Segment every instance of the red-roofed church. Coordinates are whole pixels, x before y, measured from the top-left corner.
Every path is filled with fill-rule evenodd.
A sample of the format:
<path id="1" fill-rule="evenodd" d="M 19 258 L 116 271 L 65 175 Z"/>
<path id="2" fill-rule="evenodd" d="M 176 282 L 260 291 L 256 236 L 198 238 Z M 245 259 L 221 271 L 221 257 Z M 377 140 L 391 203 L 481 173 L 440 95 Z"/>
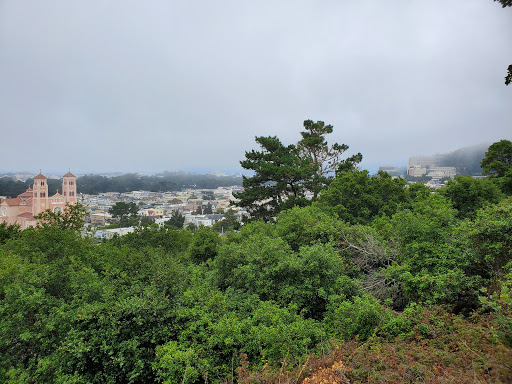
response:
<path id="1" fill-rule="evenodd" d="M 62 212 L 67 204 L 76 204 L 77 200 L 76 185 L 76 176 L 69 172 L 63 176 L 62 195 L 57 192 L 54 196 L 49 196 L 47 178 L 41 173 L 34 177 L 34 182 L 33 186 L 15 198 L 8 198 L 0 201 L 0 223 L 5 222 L 10 225 L 15 224 L 20 225 L 21 229 L 25 229 L 31 226 L 35 226 L 39 221 L 33 217 L 50 208 L 54 212 Z"/>

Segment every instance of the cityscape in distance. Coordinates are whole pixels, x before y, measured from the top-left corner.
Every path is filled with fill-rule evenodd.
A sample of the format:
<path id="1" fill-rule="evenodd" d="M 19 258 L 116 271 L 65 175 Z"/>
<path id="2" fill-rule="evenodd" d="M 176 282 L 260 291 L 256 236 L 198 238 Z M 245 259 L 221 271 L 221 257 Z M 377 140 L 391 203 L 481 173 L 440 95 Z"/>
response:
<path id="1" fill-rule="evenodd" d="M 231 202 L 236 201 L 235 194 L 243 190 L 241 175 L 228 175 L 218 172 L 204 174 L 182 171 L 167 171 L 152 174 L 128 173 L 114 173 L 75 175 L 69 172 L 62 176 L 54 173 L 45 175 L 28 172 L 16 172 L 0 174 L 0 219 L 13 223 L 17 222 L 24 228 L 35 224 L 34 216 L 47 208 L 61 211 L 66 202 L 79 202 L 87 209 L 86 221 L 98 239 L 109 238 L 115 235 L 121 235 L 135 231 L 136 224 L 143 225 L 162 226 L 177 219 L 182 227 L 216 227 L 221 233 L 228 223 L 225 219 L 229 215 L 229 226 L 234 221 L 240 223 L 249 214 L 245 209 L 233 206 Z M 384 165 L 379 167 L 379 172 L 383 171 L 394 177 L 401 177 L 412 183 L 423 183 L 433 189 L 442 188 L 446 180 L 452 179 L 457 175 L 466 175 L 477 177 L 481 174 L 480 164 L 489 145 L 481 144 L 463 148 L 448 153 L 425 156 L 410 156 L 407 166 Z M 137 221 L 123 221 L 116 212 L 118 207 L 131 208 L 133 218 L 137 217 Z M 47 198 L 47 202 L 31 197 L 42 195 L 37 189 L 44 177 L 44 189 L 42 193 Z M 73 193 L 67 186 L 73 182 Z"/>

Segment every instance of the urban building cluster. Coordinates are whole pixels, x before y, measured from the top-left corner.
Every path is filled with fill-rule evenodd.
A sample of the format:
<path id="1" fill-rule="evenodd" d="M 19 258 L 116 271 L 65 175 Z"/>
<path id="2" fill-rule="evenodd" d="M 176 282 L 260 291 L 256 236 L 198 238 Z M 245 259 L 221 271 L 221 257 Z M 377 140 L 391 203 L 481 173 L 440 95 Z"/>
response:
<path id="1" fill-rule="evenodd" d="M 138 216 L 150 218 L 160 227 L 176 213 L 184 216 L 184 227 L 191 225 L 208 227 L 224 219 L 224 213 L 229 209 L 233 210 L 236 218 L 240 221 L 247 212 L 237 207 L 231 207 L 231 202 L 235 199 L 233 194 L 241 191 L 241 187 L 234 186 L 232 187 L 221 187 L 214 189 L 187 189 L 182 191 L 166 192 L 135 191 L 124 193 L 111 192 L 94 195 L 81 195 L 80 203 L 84 205 L 89 213 L 88 221 L 93 228 L 101 228 L 115 221 L 109 211 L 117 202 L 135 203 L 138 208 Z M 123 228 L 99 229 L 95 231 L 97 238 L 110 238 L 116 235 L 122 235 L 134 231 L 133 227 Z"/>
<path id="2" fill-rule="evenodd" d="M 109 211 L 117 202 L 136 203 L 138 217 L 148 218 L 160 227 L 176 213 L 184 216 L 184 226 L 211 226 L 224 219 L 223 213 L 230 209 L 234 211 L 236 219 L 240 221 L 247 212 L 242 209 L 231 206 L 235 193 L 240 192 L 242 187 L 237 186 L 212 189 L 186 189 L 181 191 L 167 192 L 134 191 L 125 193 L 109 192 L 96 195 L 77 194 L 76 176 L 69 172 L 62 177 L 62 190 L 49 197 L 47 177 L 40 173 L 34 177 L 33 185 L 24 192 L 13 198 L 0 198 L 0 223 L 17 224 L 23 229 L 37 225 L 36 215 L 48 209 L 57 212 L 63 211 L 67 204 L 74 204 L 78 201 L 85 206 L 89 214 L 86 218 L 87 224 L 95 230 L 98 237 L 110 237 L 131 232 L 134 228 L 121 228 L 99 229 L 115 222 Z M 452 179 L 458 174 L 455 166 L 440 166 L 442 154 L 431 156 L 414 156 L 409 158 L 407 169 L 393 166 L 382 166 L 378 169 L 396 177 L 420 178 L 431 188 L 441 188 L 445 179 Z M 14 179 L 24 181 L 30 178 L 30 174 L 20 173 L 14 175 Z M 49 178 L 59 178 L 50 174 Z"/>
<path id="3" fill-rule="evenodd" d="M 437 155 L 431 156 L 417 156 L 409 158 L 408 175 L 414 177 L 418 177 L 427 176 L 434 180 L 440 180 L 444 178 L 454 178 L 456 175 L 456 168 L 448 166 L 439 166 L 439 159 Z"/>
<path id="4" fill-rule="evenodd" d="M 76 176 L 69 172 L 62 177 L 62 189 L 53 195 L 49 196 L 48 177 L 40 173 L 33 178 L 33 184 L 24 192 L 15 197 L 0 197 L 0 223 L 5 223 L 9 225 L 18 224 L 22 230 L 38 224 L 37 214 L 49 209 L 55 213 L 64 211 L 66 204 L 73 204 L 80 202 L 88 210 L 88 215 L 85 219 L 88 226 L 96 232 L 98 237 L 111 237 L 117 234 L 121 235 L 131 232 L 134 228 L 120 228 L 100 229 L 116 222 L 109 211 L 117 202 L 134 203 L 137 208 L 137 216 L 149 219 L 161 227 L 174 214 L 184 215 L 184 227 L 192 225 L 197 227 L 204 226 L 211 226 L 224 219 L 224 214 L 227 210 L 232 209 L 237 220 L 242 221 L 243 216 L 248 214 L 245 210 L 231 206 L 231 202 L 235 199 L 233 194 L 242 191 L 240 186 L 226 187 L 221 187 L 214 189 L 187 189 L 182 191 L 170 192 L 133 191 L 125 193 L 109 192 L 96 195 L 78 194 L 77 189 Z M 15 176 L 15 180 L 28 180 L 30 175 L 19 175 Z"/>
<path id="5" fill-rule="evenodd" d="M 409 178 L 427 178 L 426 185 L 433 188 L 439 188 L 443 185 L 443 181 L 447 179 L 453 179 L 457 174 L 457 169 L 453 166 L 439 166 L 441 158 L 440 155 L 433 155 L 431 156 L 414 156 L 409 158 L 407 169 L 403 168 L 402 170 L 395 166 L 388 165 L 379 167 L 379 171 L 383 171 L 394 177 L 404 177 L 406 173 Z"/>

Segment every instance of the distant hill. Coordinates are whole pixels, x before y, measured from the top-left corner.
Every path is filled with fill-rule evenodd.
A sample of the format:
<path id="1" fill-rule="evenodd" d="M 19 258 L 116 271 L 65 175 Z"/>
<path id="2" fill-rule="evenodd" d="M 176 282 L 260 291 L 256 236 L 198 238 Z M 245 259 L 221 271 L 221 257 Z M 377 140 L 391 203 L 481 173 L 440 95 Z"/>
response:
<path id="1" fill-rule="evenodd" d="M 490 144 L 488 143 L 482 143 L 477 145 L 463 148 L 457 150 L 449 153 L 441 154 L 436 155 L 438 164 L 440 166 L 449 166 L 456 167 L 457 171 L 457 174 L 466 175 L 480 175 L 482 170 L 480 164 Z"/>
<path id="2" fill-rule="evenodd" d="M 242 178 L 238 176 L 221 176 L 198 174 L 182 172 L 165 172 L 161 174 L 150 176 L 134 174 L 126 174 L 109 178 L 104 176 L 92 175 L 86 175 L 82 176 L 77 179 L 77 188 L 79 193 L 95 194 L 103 192 L 126 192 L 136 190 L 144 190 L 156 192 L 178 191 L 187 188 L 200 188 L 211 189 L 219 187 L 224 187 L 242 184 Z"/>

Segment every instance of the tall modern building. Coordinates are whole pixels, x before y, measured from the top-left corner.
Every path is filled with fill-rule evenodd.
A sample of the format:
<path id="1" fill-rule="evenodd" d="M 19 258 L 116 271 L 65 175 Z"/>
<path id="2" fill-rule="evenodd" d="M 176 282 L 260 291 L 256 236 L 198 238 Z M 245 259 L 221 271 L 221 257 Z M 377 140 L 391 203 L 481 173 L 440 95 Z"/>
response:
<path id="1" fill-rule="evenodd" d="M 41 173 L 34 177 L 34 185 L 21 194 L 14 198 L 8 198 L 0 201 L 0 223 L 19 224 L 22 230 L 35 225 L 39 222 L 34 216 L 49 209 L 55 212 L 62 212 L 65 208 L 66 204 L 76 204 L 77 200 L 76 183 L 76 176 L 69 172 L 63 176 L 62 195 L 58 192 L 52 196 L 49 196 L 47 178 Z"/>

